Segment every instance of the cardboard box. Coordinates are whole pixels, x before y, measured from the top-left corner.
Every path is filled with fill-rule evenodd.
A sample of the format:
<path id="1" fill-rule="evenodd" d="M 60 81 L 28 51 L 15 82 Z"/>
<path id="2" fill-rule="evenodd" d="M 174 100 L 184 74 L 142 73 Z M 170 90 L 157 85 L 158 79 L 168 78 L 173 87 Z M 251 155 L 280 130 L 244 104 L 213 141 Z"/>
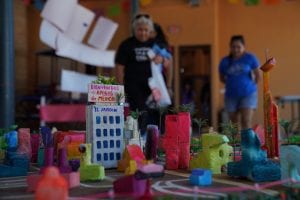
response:
<path id="1" fill-rule="evenodd" d="M 122 85 L 112 85 L 96 84 L 92 83 L 88 85 L 88 102 L 99 103 L 109 105 L 109 104 L 113 104 L 124 103 L 125 101 L 125 99 L 124 94 L 125 96 L 124 90 L 124 86 Z M 123 97 L 119 99 L 118 96 L 118 95 L 120 95 Z"/>
<path id="2" fill-rule="evenodd" d="M 86 138 L 87 142 L 92 144 L 92 162 L 102 164 L 106 168 L 116 168 L 118 160 L 120 160 L 124 149 L 124 138 L 123 134 L 124 130 L 124 106 L 115 106 L 93 105 L 88 105 L 87 108 L 87 134 Z"/>

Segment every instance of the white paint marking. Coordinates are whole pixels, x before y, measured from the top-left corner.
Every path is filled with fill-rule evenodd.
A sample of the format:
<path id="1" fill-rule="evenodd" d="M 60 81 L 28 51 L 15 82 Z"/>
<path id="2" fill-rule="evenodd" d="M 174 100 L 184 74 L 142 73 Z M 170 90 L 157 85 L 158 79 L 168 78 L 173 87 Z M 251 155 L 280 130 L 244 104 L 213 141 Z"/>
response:
<path id="1" fill-rule="evenodd" d="M 160 181 L 156 182 L 156 183 L 152 185 L 152 188 L 156 190 L 157 191 L 168 194 L 181 196 L 188 197 L 198 197 L 206 199 L 217 199 L 220 198 L 215 196 L 209 195 L 194 194 L 188 193 L 178 192 L 170 190 L 166 190 L 165 187 L 160 185 L 160 183 L 163 181 Z M 169 189 L 169 186 L 168 187 Z"/>
<path id="2" fill-rule="evenodd" d="M 221 183 L 231 185 L 242 187 L 250 187 L 248 186 L 252 187 L 252 185 L 241 183 L 236 182 L 232 181 L 224 180 L 216 178 L 213 178 L 213 182 Z M 260 192 L 268 195 L 275 196 L 279 194 L 277 191 L 268 189 L 264 189 L 262 190 L 257 190 L 255 191 Z M 189 175 L 187 174 L 177 172 L 173 171 L 165 170 L 165 173 L 170 175 L 174 175 L 182 177 L 189 177 Z"/>
<path id="3" fill-rule="evenodd" d="M 172 182 L 186 181 L 190 179 L 182 179 L 180 180 L 176 180 L 166 181 L 166 185 L 171 186 L 169 187 L 177 188 L 182 190 L 186 190 L 190 192 L 202 193 L 207 194 L 220 196 L 225 197 L 227 197 L 227 195 L 223 193 L 219 193 L 215 192 L 205 191 L 205 190 L 198 187 L 196 191 L 194 189 L 190 188 L 175 184 Z"/>

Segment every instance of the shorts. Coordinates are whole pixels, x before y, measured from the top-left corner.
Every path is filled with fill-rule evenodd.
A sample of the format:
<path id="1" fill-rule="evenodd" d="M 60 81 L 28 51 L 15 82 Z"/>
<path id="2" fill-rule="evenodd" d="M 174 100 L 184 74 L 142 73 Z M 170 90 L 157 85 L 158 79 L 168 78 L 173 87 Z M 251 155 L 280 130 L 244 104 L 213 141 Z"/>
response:
<path id="1" fill-rule="evenodd" d="M 247 96 L 243 97 L 226 97 L 225 95 L 225 110 L 228 112 L 236 112 L 240 109 L 243 108 L 256 109 L 257 107 L 257 92 L 253 92 L 253 93 Z"/>

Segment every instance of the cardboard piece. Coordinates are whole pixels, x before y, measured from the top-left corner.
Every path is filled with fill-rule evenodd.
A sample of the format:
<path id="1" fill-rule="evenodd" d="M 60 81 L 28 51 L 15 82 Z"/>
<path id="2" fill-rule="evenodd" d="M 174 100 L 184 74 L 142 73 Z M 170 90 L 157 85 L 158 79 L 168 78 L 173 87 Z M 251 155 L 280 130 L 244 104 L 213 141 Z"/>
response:
<path id="1" fill-rule="evenodd" d="M 267 153 L 269 158 L 279 157 L 279 124 L 278 107 L 274 101 L 270 90 L 270 70 L 274 67 L 276 63 L 275 58 L 269 58 L 260 68 L 263 72 L 263 94 L 264 116 L 264 126 L 265 140 L 265 144 L 264 149 L 267 149 Z M 268 129 L 271 127 L 271 130 Z"/>
<path id="2" fill-rule="evenodd" d="M 134 160 L 130 160 L 129 163 L 128 167 L 125 169 L 125 175 L 132 175 L 137 171 L 138 167 L 137 166 L 137 162 Z"/>
<path id="3" fill-rule="evenodd" d="M 30 134 L 30 129 L 28 128 L 20 128 L 18 131 L 18 147 L 17 152 L 20 154 L 25 154 L 29 157 L 27 158 L 31 158 L 32 150 L 31 151 Z"/>
<path id="4" fill-rule="evenodd" d="M 255 132 L 251 129 L 241 130 L 242 147 L 241 145 L 242 151 L 242 157 L 241 161 L 235 162 L 229 162 L 227 169 L 227 174 L 232 177 L 245 177 L 256 182 L 275 181 L 281 179 L 281 173 L 279 164 L 276 163 L 267 159 L 267 153 L 261 149 L 261 145 L 259 140 Z"/>
<path id="5" fill-rule="evenodd" d="M 66 35 L 62 33 L 61 32 L 58 36 L 57 43 L 57 49 L 56 54 L 60 56 L 70 58 L 77 61 L 95 66 L 102 67 L 114 67 L 115 65 L 114 61 L 115 51 L 103 50 L 99 50 L 85 45 L 81 43 L 75 41 L 70 38 Z"/>
<path id="6" fill-rule="evenodd" d="M 54 49 L 58 48 L 56 43 L 58 35 L 60 32 L 60 30 L 47 20 L 43 19 L 43 20 L 40 27 L 39 36 L 40 40 L 47 45 Z"/>
<path id="7" fill-rule="evenodd" d="M 229 140 L 228 140 L 227 136 L 215 133 L 207 133 L 201 135 L 202 146 L 202 150 L 195 156 L 197 157 L 192 158 L 190 162 L 190 169 L 194 169 L 198 168 L 209 169 L 214 174 L 221 174 L 221 170 L 222 166 L 227 164 L 228 162 L 232 161 L 233 148 L 227 144 Z"/>
<path id="8" fill-rule="evenodd" d="M 55 152 L 57 155 L 58 151 L 58 147 L 61 146 L 65 147 L 67 150 L 67 158 L 68 160 L 75 159 L 80 159 L 80 153 L 78 149 L 79 149 L 80 144 L 85 143 L 85 132 L 83 131 L 70 131 L 62 132 L 64 131 L 61 131 L 54 133 L 54 142 Z"/>
<path id="9" fill-rule="evenodd" d="M 26 176 L 29 168 L 29 157 L 25 154 L 18 154 L 16 150 L 12 151 L 10 151 L 10 150 L 6 152 L 5 157 L 4 164 L 1 164 L 0 167 L 0 177 L 4 177 L 21 176 Z"/>
<path id="10" fill-rule="evenodd" d="M 124 106 L 116 106 L 88 105 L 87 108 L 87 136 L 86 141 L 91 141 L 92 145 L 92 162 L 101 164 L 106 168 L 116 168 L 118 162 L 121 158 L 122 153 L 124 149 L 124 138 L 123 134 L 124 126 L 124 112 L 123 114 Z"/>
<path id="11" fill-rule="evenodd" d="M 88 41 L 88 44 L 100 50 L 106 50 L 118 27 L 118 24 L 109 19 L 108 19 L 104 17 L 99 17 Z"/>
<path id="12" fill-rule="evenodd" d="M 58 151 L 57 165 L 59 169 L 60 173 L 70 173 L 72 170 L 70 166 L 69 165 L 67 158 L 67 152 L 66 148 L 60 148 Z"/>
<path id="13" fill-rule="evenodd" d="M 33 163 L 37 163 L 38 157 L 38 153 L 40 141 L 40 135 L 38 134 L 31 134 L 31 147 L 32 151 L 31 162 Z"/>
<path id="14" fill-rule="evenodd" d="M 132 197 L 137 197 L 142 196 L 146 191 L 147 187 L 147 180 L 143 179 L 140 180 L 136 179 L 134 175 L 128 175 L 130 176 L 125 176 L 120 178 L 113 182 L 113 188 L 115 193 L 119 195 L 129 195 Z"/>
<path id="15" fill-rule="evenodd" d="M 82 151 L 82 156 L 81 154 L 79 173 L 80 171 L 80 181 L 95 180 L 102 180 L 105 178 L 105 174 L 104 167 L 98 164 L 92 164 L 91 161 L 91 144 L 82 144 L 82 146 L 80 147 L 84 148 L 84 151 Z"/>
<path id="16" fill-rule="evenodd" d="M 146 142 L 145 155 L 147 160 L 153 160 L 155 162 L 157 159 L 158 141 L 159 139 L 159 133 L 158 126 L 154 125 L 148 125 L 147 128 Z"/>
<path id="17" fill-rule="evenodd" d="M 152 163 L 147 163 L 149 164 L 142 165 L 134 174 L 136 179 L 146 179 L 162 177 L 164 176 L 164 167 L 161 165 L 156 164 Z"/>
<path id="18" fill-rule="evenodd" d="M 43 148 L 39 148 L 38 151 L 37 162 L 39 167 L 45 166 L 44 165 L 44 155 L 45 149 Z"/>
<path id="19" fill-rule="evenodd" d="M 117 170 L 120 171 L 125 171 L 126 169 L 129 165 L 131 160 L 133 160 L 138 164 L 136 165 L 141 165 L 145 160 L 145 156 L 142 151 L 140 147 L 137 145 L 127 145 L 124 151 L 122 157 L 122 161 L 121 159 L 118 163 L 118 167 Z"/>
<path id="20" fill-rule="evenodd" d="M 92 75 L 88 75 L 81 73 L 80 73 L 73 71 L 62 69 L 61 78 L 61 90 L 64 91 L 71 92 L 88 93 L 88 90 L 87 85 L 92 82 L 92 81 L 97 79 L 97 77 Z M 80 82 L 82 84 L 77 84 Z"/>
<path id="21" fill-rule="evenodd" d="M 68 185 L 65 179 L 60 175 L 59 170 L 55 167 L 48 167 L 42 177 L 40 181 L 38 182 L 35 194 L 35 199 L 38 200 L 55 200 L 53 199 L 67 200 L 68 198 Z"/>
<path id="22" fill-rule="evenodd" d="M 89 84 L 88 85 L 88 102 L 91 102 L 105 104 L 118 104 L 125 103 L 125 99 L 124 97 L 118 100 L 118 98 L 117 96 L 121 94 L 122 95 L 124 96 L 125 92 L 124 91 L 124 86 L 122 85 L 115 85 L 97 84 L 91 83 Z"/>
<path id="23" fill-rule="evenodd" d="M 212 184 L 212 174 L 210 170 L 197 168 L 195 169 L 193 169 L 191 174 L 189 178 L 189 181 L 191 185 L 198 186 L 207 186 Z"/>
<path id="24" fill-rule="evenodd" d="M 67 28 L 64 32 L 68 37 L 78 42 L 82 42 L 95 16 L 95 13 L 88 9 L 78 4 L 75 7 L 74 11 L 72 13 L 72 17 L 70 22 L 69 23 Z"/>
<path id="25" fill-rule="evenodd" d="M 7 145 L 7 148 L 10 149 L 17 148 L 18 144 L 18 132 L 14 130 L 15 131 L 11 131 L 5 134 L 4 135 L 5 140 Z"/>
<path id="26" fill-rule="evenodd" d="M 190 152 L 189 147 L 190 149 L 190 113 L 180 113 L 177 115 L 166 115 L 165 122 L 165 135 L 162 139 L 163 150 L 164 149 L 166 153 L 166 169 L 185 169 L 189 168 Z"/>
<path id="27" fill-rule="evenodd" d="M 280 150 L 280 157 L 281 175 L 281 179 L 284 180 L 294 180 L 295 182 L 290 181 L 285 183 L 284 184 L 284 185 L 289 187 L 300 188 L 300 161 L 300 157 L 299 159 L 300 153 L 300 147 L 297 145 L 281 145 Z"/>
<path id="28" fill-rule="evenodd" d="M 66 31 L 73 17 L 73 13 L 76 8 L 78 4 L 78 0 L 63 0 L 65 1 L 57 0 L 50 0 L 48 1 L 47 1 L 41 13 L 41 16 L 49 21 L 59 28 L 60 30 L 65 31 Z"/>

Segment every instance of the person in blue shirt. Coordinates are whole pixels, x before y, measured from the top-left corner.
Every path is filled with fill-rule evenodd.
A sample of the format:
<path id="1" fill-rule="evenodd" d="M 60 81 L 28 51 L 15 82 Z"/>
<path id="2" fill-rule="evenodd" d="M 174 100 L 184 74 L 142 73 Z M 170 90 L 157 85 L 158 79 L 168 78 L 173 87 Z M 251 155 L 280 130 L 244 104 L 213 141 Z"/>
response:
<path id="1" fill-rule="evenodd" d="M 241 121 L 240 128 L 243 129 L 252 128 L 252 119 L 254 111 L 257 106 L 257 84 L 260 79 L 259 62 L 255 55 L 246 51 L 245 46 L 245 41 L 243 35 L 236 35 L 232 37 L 230 43 L 230 54 L 222 59 L 219 66 L 220 79 L 225 85 L 225 109 L 229 114 L 230 120 L 234 123 L 238 124 L 239 120 L 239 114 L 241 118 L 240 121 Z"/>

